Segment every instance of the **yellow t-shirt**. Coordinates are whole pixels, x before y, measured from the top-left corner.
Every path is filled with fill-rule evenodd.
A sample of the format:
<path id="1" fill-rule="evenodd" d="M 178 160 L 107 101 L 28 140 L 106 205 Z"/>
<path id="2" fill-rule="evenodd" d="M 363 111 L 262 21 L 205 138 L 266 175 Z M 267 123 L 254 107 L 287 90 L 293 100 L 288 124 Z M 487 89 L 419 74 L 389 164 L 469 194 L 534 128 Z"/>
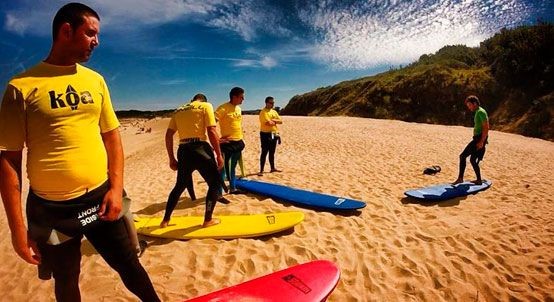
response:
<path id="1" fill-rule="evenodd" d="M 61 201 L 78 197 L 104 183 L 108 178 L 107 154 L 100 134 L 119 128 L 119 123 L 113 110 L 108 89 L 102 76 L 90 69 L 78 64 L 71 66 L 56 66 L 42 62 L 23 73 L 11 79 L 5 92 L 0 110 L 0 150 L 18 151 L 27 146 L 27 172 L 32 190 L 39 196 L 48 200 Z"/>
<path id="2" fill-rule="evenodd" d="M 234 105 L 228 102 L 221 105 L 217 108 L 215 112 L 215 116 L 220 125 L 221 137 L 223 138 L 227 138 L 232 141 L 238 141 L 243 139 L 242 122 L 242 116 L 241 109 L 238 105 Z"/>
<path id="3" fill-rule="evenodd" d="M 204 141 L 207 141 L 206 128 L 212 126 L 216 126 L 216 124 L 212 104 L 205 102 L 196 101 L 183 105 L 176 110 L 171 118 L 168 128 L 174 130 L 178 131 L 180 140 L 190 138 L 199 138 Z"/>
<path id="4" fill-rule="evenodd" d="M 274 133 L 278 133 L 278 129 L 276 125 L 271 126 L 266 124 L 266 122 L 274 120 L 279 120 L 281 119 L 277 111 L 272 108 L 271 109 L 263 108 L 260 112 L 259 116 L 260 126 L 260 131 L 270 133 L 268 132 Z"/>

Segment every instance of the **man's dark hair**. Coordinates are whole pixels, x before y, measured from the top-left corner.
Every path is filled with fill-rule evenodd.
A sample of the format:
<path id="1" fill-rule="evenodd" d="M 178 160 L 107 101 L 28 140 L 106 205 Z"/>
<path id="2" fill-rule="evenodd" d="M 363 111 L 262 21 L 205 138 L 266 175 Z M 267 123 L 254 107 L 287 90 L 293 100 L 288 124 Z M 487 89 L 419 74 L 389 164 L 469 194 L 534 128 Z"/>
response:
<path id="1" fill-rule="evenodd" d="M 240 87 L 234 87 L 230 90 L 229 95 L 230 99 L 234 98 L 232 97 L 235 96 L 239 96 L 239 95 L 244 93 L 244 89 Z"/>
<path id="2" fill-rule="evenodd" d="M 52 24 L 52 28 L 53 40 L 55 41 L 58 35 L 59 30 L 64 23 L 69 23 L 72 29 L 75 30 L 84 23 L 84 16 L 92 16 L 100 20 L 100 18 L 96 11 L 86 5 L 79 3 L 68 3 L 59 9 L 54 18 Z"/>
<path id="3" fill-rule="evenodd" d="M 198 100 L 199 101 L 203 102 L 207 102 L 207 99 L 205 95 L 200 93 L 198 94 L 197 94 L 193 97 L 191 102 L 194 101 Z"/>
<path id="4" fill-rule="evenodd" d="M 473 95 L 468 96 L 465 100 L 466 102 L 470 102 L 474 104 L 478 104 L 476 105 L 480 106 L 480 102 L 477 96 Z"/>
<path id="5" fill-rule="evenodd" d="M 274 100 L 275 99 L 271 96 L 269 96 L 265 98 L 265 103 L 267 103 Z"/>

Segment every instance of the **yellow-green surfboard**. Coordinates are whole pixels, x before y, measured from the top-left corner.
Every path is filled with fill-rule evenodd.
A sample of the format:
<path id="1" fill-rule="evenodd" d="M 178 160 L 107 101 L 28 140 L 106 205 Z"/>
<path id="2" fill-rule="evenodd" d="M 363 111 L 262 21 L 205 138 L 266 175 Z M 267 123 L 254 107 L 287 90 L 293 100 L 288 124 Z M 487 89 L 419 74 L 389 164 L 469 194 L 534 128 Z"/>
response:
<path id="1" fill-rule="evenodd" d="M 221 223 L 210 227 L 202 228 L 203 217 L 199 216 L 178 216 L 172 217 L 168 226 L 164 228 L 159 227 L 162 217 L 154 217 L 134 218 L 137 233 L 148 236 L 175 239 L 195 239 L 206 238 L 223 239 L 246 238 L 256 237 L 275 233 L 286 230 L 303 221 L 305 215 L 301 212 L 295 211 L 291 212 L 246 215 L 236 215 L 222 216 L 214 215 L 214 217 L 220 219 Z"/>

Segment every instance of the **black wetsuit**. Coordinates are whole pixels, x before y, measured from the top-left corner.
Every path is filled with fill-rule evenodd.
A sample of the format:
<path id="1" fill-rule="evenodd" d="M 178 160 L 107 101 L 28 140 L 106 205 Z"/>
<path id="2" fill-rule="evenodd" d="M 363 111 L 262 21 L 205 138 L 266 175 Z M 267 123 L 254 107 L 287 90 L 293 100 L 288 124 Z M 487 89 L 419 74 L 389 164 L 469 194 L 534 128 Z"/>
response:
<path id="1" fill-rule="evenodd" d="M 83 234 L 108 264 L 112 268 L 117 271 L 126 287 L 139 298 L 143 301 L 160 301 L 145 270 L 139 262 L 135 247 L 132 243 L 123 217 L 113 221 L 103 221 L 98 218 L 98 209 L 109 187 L 107 182 L 101 186 L 77 198 L 63 202 L 50 201 L 42 198 L 30 191 L 27 200 L 27 215 L 30 237 L 36 241 L 41 255 L 41 263 L 38 268 L 41 279 L 49 279 L 49 274 L 43 274 L 51 272 L 55 280 L 55 293 L 57 301 L 80 301 L 79 280 L 81 255 L 80 248 Z M 53 229 L 72 238 L 57 245 L 47 243 L 52 229 Z"/>
<path id="2" fill-rule="evenodd" d="M 276 135 L 270 132 L 260 132 L 261 151 L 260 160 L 260 171 L 261 173 L 264 169 L 267 155 L 269 154 L 269 160 L 271 171 L 276 170 L 274 158 L 275 153 L 277 144 L 280 138 Z"/>
<path id="3" fill-rule="evenodd" d="M 203 141 L 184 143 L 179 145 L 177 153 L 178 166 L 177 181 L 168 198 L 164 218 L 165 221 L 169 221 L 172 213 L 176 206 L 179 198 L 186 188 L 192 186 L 192 173 L 197 169 L 209 186 L 206 198 L 206 205 L 204 221 L 211 221 L 212 215 L 216 203 L 220 195 L 219 190 L 221 184 L 220 175 L 217 166 L 212 148 L 207 142 Z"/>
<path id="4" fill-rule="evenodd" d="M 460 155 L 459 168 L 459 174 L 458 179 L 462 179 L 465 171 L 466 165 L 466 158 L 470 155 L 470 162 L 475 172 L 478 181 L 482 180 L 481 179 L 481 175 L 480 170 L 479 163 L 483 158 L 485 154 L 486 150 L 486 145 L 488 142 L 488 136 L 482 148 L 478 150 L 477 148 L 477 144 L 481 138 L 480 134 L 473 137 L 472 141 L 468 143 L 468 144 Z"/>

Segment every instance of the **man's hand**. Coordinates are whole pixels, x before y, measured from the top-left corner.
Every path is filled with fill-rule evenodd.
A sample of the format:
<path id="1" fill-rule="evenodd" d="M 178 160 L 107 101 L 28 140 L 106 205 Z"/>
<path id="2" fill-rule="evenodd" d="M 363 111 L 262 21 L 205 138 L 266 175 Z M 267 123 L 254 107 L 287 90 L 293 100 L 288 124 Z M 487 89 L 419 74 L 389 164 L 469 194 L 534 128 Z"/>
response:
<path id="1" fill-rule="evenodd" d="M 483 148 L 484 144 L 484 142 L 482 141 L 478 141 L 480 142 L 477 142 L 476 146 L 477 150 L 479 150 Z"/>
<path id="2" fill-rule="evenodd" d="M 105 195 L 98 213 L 100 220 L 113 221 L 117 220 L 122 209 L 122 192 L 117 192 L 111 188 Z"/>
<path id="3" fill-rule="evenodd" d="M 11 232 L 11 237 L 12 245 L 15 251 L 22 259 L 31 264 L 38 265 L 40 261 L 40 255 L 35 242 L 28 238 L 28 233 L 24 221 L 21 203 L 21 173 L 22 151 L 0 151 L 0 188 L 1 198 L 5 209 L 9 227 Z"/>
<path id="4" fill-rule="evenodd" d="M 34 241 L 27 236 L 26 230 L 23 230 L 12 233 L 11 240 L 12 238 L 12 244 L 15 251 L 22 259 L 31 264 L 36 265 L 40 263 L 41 258 L 40 253 Z"/>
<path id="5" fill-rule="evenodd" d="M 216 161 L 217 159 L 217 166 L 219 171 L 221 171 L 223 169 L 224 165 L 224 161 L 222 156 L 217 156 Z"/>
<path id="6" fill-rule="evenodd" d="M 169 166 L 173 171 L 177 171 L 178 167 L 178 161 L 174 158 L 170 158 Z"/>

